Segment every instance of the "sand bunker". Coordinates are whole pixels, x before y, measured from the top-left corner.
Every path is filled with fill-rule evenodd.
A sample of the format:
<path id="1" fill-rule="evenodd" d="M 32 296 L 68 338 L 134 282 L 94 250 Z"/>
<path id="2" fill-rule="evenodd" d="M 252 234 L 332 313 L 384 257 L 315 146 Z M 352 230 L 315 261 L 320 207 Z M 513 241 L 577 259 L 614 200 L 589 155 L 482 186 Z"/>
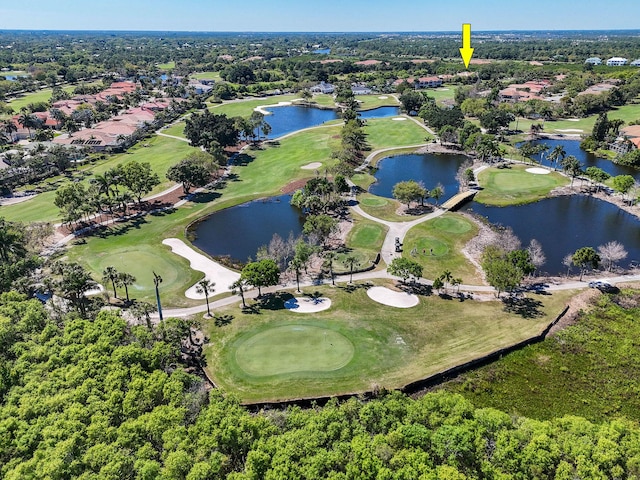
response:
<path id="1" fill-rule="evenodd" d="M 197 252 L 183 242 L 182 240 L 174 238 L 170 238 L 162 241 L 163 244 L 170 246 L 174 253 L 189 260 L 191 269 L 203 272 L 208 280 L 215 282 L 214 290 L 214 294 L 231 291 L 230 285 L 240 278 L 239 274 L 217 263 L 205 256 Z M 187 298 L 200 300 L 205 298 L 204 294 L 196 292 L 196 285 L 193 285 L 184 293 Z"/>
<path id="2" fill-rule="evenodd" d="M 378 99 L 385 100 L 383 99 L 388 99 L 388 96 L 379 96 Z"/>
<path id="3" fill-rule="evenodd" d="M 367 290 L 367 294 L 372 300 L 385 305 L 400 308 L 409 308 L 418 305 L 419 301 L 418 297 L 415 295 L 391 290 L 385 287 L 372 287 Z"/>
<path id="4" fill-rule="evenodd" d="M 305 297 L 295 297 L 285 302 L 285 308 L 296 313 L 314 313 L 329 309 L 331 306 L 331 299 L 324 297 L 313 298 Z"/>
<path id="5" fill-rule="evenodd" d="M 556 129 L 556 131 L 561 132 L 567 133 L 572 132 L 581 133 L 584 131 L 581 129 Z"/>
<path id="6" fill-rule="evenodd" d="M 550 171 L 544 168 L 536 167 L 530 167 L 532 168 L 527 168 L 526 170 L 528 173 L 544 175 L 550 173 Z"/>
<path id="7" fill-rule="evenodd" d="M 404 117 L 395 117 L 391 120 L 398 121 L 405 121 L 408 119 Z"/>
<path id="8" fill-rule="evenodd" d="M 300 167 L 301 169 L 310 170 L 314 170 L 319 168 L 322 167 L 322 163 L 320 162 L 313 162 L 306 165 Z"/>
<path id="9" fill-rule="evenodd" d="M 267 115 L 271 115 L 272 113 L 265 109 L 268 108 L 283 106 L 287 106 L 292 105 L 292 102 L 286 101 L 282 101 L 277 104 L 265 105 L 259 106 L 254 108 L 254 110 L 261 113 L 266 116 Z"/>

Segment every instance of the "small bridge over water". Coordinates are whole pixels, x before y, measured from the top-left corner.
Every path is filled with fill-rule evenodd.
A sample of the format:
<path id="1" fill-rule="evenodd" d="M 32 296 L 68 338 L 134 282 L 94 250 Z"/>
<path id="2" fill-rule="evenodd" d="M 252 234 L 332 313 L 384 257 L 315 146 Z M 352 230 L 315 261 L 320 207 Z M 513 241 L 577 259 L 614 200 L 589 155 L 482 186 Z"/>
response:
<path id="1" fill-rule="evenodd" d="M 468 191 L 461 192 L 457 194 L 442 204 L 440 208 L 447 210 L 454 210 L 461 206 L 464 203 L 470 200 L 474 197 L 478 190 L 466 190 Z"/>

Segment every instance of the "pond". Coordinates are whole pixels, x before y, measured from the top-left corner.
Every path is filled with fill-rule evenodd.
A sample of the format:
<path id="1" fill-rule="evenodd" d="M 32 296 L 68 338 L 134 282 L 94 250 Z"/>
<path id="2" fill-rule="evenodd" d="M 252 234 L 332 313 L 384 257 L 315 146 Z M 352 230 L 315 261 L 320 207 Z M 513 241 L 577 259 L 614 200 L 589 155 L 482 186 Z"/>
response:
<path id="1" fill-rule="evenodd" d="M 444 186 L 445 194 L 439 201 L 443 202 L 458 193 L 459 186 L 455 176 L 461 164 L 468 158 L 464 155 L 442 154 L 404 154 L 382 159 L 377 165 L 378 169 L 375 174 L 376 182 L 369 189 L 369 193 L 388 198 L 393 198 L 392 193 L 393 187 L 397 182 L 411 180 L 422 181 L 427 189 L 432 190 L 439 182 Z"/>
<path id="2" fill-rule="evenodd" d="M 626 166 L 618 165 L 608 159 L 599 158 L 592 154 L 581 149 L 579 140 L 561 140 L 541 139 L 531 142 L 534 144 L 545 144 L 549 146 L 550 150 L 544 154 L 541 164 L 547 166 L 551 166 L 551 162 L 547 158 L 551 150 L 558 145 L 562 145 L 568 155 L 574 155 L 583 165 L 583 169 L 592 166 L 600 168 L 612 176 L 623 175 L 632 175 L 636 180 L 640 180 L 640 170 Z M 536 161 L 541 162 L 541 153 L 533 157 Z M 558 164 L 557 168 L 560 168 Z"/>
<path id="3" fill-rule="evenodd" d="M 264 118 L 271 127 L 271 131 L 268 138 L 277 138 L 290 133 L 306 128 L 317 126 L 329 121 L 339 119 L 338 111 L 331 109 L 323 109 L 292 105 L 264 108 L 272 114 Z M 379 118 L 395 116 L 399 114 L 399 107 L 380 107 L 375 109 L 360 112 L 360 118 L 365 119 Z"/>
<path id="4" fill-rule="evenodd" d="M 470 211 L 488 218 L 491 223 L 510 226 L 525 248 L 534 237 L 542 244 L 547 260 L 541 270 L 553 276 L 567 271 L 562 262 L 564 256 L 584 246 L 590 246 L 596 248 L 600 245 L 615 240 L 623 244 L 629 255 L 619 266 L 627 267 L 631 261 L 640 261 L 640 220 L 611 204 L 589 196 L 573 195 L 545 199 L 538 202 L 519 206 L 501 207 L 490 207 L 474 202 L 461 207 L 461 211 Z"/>
<path id="5" fill-rule="evenodd" d="M 200 249 L 213 257 L 220 256 L 229 256 L 233 259 L 245 262 L 250 256 L 255 260 L 258 248 L 269 243 L 276 232 L 286 240 L 291 231 L 296 236 L 301 235 L 304 219 L 300 211 L 291 205 L 289 194 L 255 201 L 225 209 L 211 215 L 195 226 L 193 232 L 197 237 L 192 243 Z"/>

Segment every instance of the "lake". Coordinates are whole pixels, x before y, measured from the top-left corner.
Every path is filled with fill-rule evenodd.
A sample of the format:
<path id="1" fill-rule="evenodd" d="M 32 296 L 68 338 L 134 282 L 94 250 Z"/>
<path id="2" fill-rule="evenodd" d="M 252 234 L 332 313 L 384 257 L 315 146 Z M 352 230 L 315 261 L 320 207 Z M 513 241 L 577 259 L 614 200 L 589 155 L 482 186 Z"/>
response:
<path id="1" fill-rule="evenodd" d="M 468 158 L 463 155 L 441 154 L 404 154 L 382 159 L 377 165 L 377 170 L 375 174 L 376 182 L 369 189 L 369 193 L 388 198 L 393 198 L 392 194 L 393 186 L 398 182 L 411 180 L 422 181 L 427 189 L 432 190 L 439 182 L 444 186 L 445 194 L 439 201 L 443 202 L 458 193 L 459 186 L 455 176 L 460 166 Z"/>
<path id="2" fill-rule="evenodd" d="M 281 106 L 264 108 L 272 114 L 264 118 L 271 127 L 271 131 L 268 138 L 277 138 L 290 133 L 303 129 L 320 125 L 326 122 L 340 118 L 337 111 L 332 109 L 323 109 L 293 105 L 288 106 Z M 359 112 L 360 118 L 365 119 L 381 118 L 395 116 L 399 115 L 399 107 L 380 107 L 375 109 Z"/>
<path id="3" fill-rule="evenodd" d="M 222 210 L 211 215 L 195 226 L 193 232 L 197 237 L 192 243 L 201 250 L 214 257 L 219 256 L 229 256 L 244 263 L 250 257 L 255 260 L 258 248 L 269 243 L 275 233 L 286 239 L 291 231 L 296 237 L 301 233 L 304 219 L 300 211 L 289 204 L 291 196 L 286 195 L 255 201 Z"/>
<path id="4" fill-rule="evenodd" d="M 525 248 L 533 237 L 541 242 L 548 261 L 540 270 L 555 276 L 567 270 L 561 263 L 564 256 L 584 246 L 596 247 L 610 241 L 616 240 L 623 244 L 629 255 L 620 265 L 628 266 L 630 262 L 640 260 L 640 220 L 609 203 L 592 197 L 580 195 L 572 195 L 545 199 L 531 204 L 505 207 L 490 207 L 474 202 L 465 205 L 460 210 L 479 214 L 485 217 L 492 223 L 511 227 L 520 240 Z"/>
<path id="5" fill-rule="evenodd" d="M 547 144 L 550 148 L 549 152 L 545 153 L 541 162 L 541 154 L 534 156 L 534 159 L 543 165 L 548 166 L 552 165 L 547 158 L 551 150 L 558 145 L 562 145 L 568 155 L 574 155 L 583 165 L 583 169 L 592 166 L 600 168 L 612 176 L 625 175 L 632 175 L 636 180 L 640 180 L 640 170 L 626 166 L 618 165 L 608 159 L 599 158 L 592 154 L 581 149 L 580 146 L 580 141 L 574 140 L 559 140 L 542 139 L 531 142 L 534 144 Z M 556 168 L 560 169 L 559 164 Z"/>

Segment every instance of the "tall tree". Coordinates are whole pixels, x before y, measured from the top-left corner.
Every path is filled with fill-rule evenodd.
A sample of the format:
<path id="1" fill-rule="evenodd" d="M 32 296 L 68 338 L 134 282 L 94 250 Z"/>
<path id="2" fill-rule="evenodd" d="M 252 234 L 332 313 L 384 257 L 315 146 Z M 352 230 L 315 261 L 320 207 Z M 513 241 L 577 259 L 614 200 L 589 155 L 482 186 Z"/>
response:
<path id="1" fill-rule="evenodd" d="M 114 297 L 117 298 L 116 286 L 118 282 L 119 278 L 119 273 L 116 268 L 112 266 L 107 266 L 103 271 L 102 276 L 102 280 L 104 283 L 111 282 L 113 289 Z"/>
<path id="2" fill-rule="evenodd" d="M 229 288 L 231 289 L 233 294 L 237 294 L 241 297 L 242 303 L 243 308 L 246 308 L 245 298 L 244 295 L 245 289 L 247 285 L 246 280 L 241 277 L 231 284 Z"/>
<path id="3" fill-rule="evenodd" d="M 572 257 L 572 261 L 574 265 L 580 268 L 580 281 L 582 281 L 583 275 L 585 271 L 589 268 L 593 268 L 594 269 L 598 267 L 601 259 L 595 249 L 591 247 L 583 247 L 578 249 L 573 253 Z"/>
<path id="4" fill-rule="evenodd" d="M 360 261 L 359 260 L 356 256 L 352 255 L 349 255 L 344 258 L 343 263 L 347 266 L 349 267 L 350 274 L 350 278 L 349 283 L 353 283 L 353 272 L 354 268 L 360 265 Z"/>
<path id="5" fill-rule="evenodd" d="M 403 283 L 406 283 L 411 276 L 415 279 L 422 277 L 423 268 L 419 263 L 403 257 L 397 257 L 392 260 L 387 269 L 389 274 L 402 278 Z"/>
<path id="6" fill-rule="evenodd" d="M 611 241 L 597 247 L 597 251 L 602 260 L 606 263 L 606 267 L 608 271 L 611 271 L 615 263 L 624 259 L 628 256 L 628 253 L 624 247 L 620 242 L 616 241 Z"/>
<path id="7" fill-rule="evenodd" d="M 248 284 L 258 288 L 258 294 L 261 298 L 261 288 L 276 285 L 279 280 L 280 270 L 276 262 L 271 259 L 263 259 L 256 262 L 250 262 L 242 269 L 241 277 L 245 279 Z"/>
<path id="8" fill-rule="evenodd" d="M 207 314 L 210 318 L 211 316 L 209 301 L 209 295 L 214 292 L 215 283 L 206 278 L 204 278 L 196 284 L 196 289 L 197 293 L 205 295 L 206 304 L 207 308 Z"/>
<path id="9" fill-rule="evenodd" d="M 125 272 L 119 272 L 117 281 L 118 285 L 119 285 L 125 288 L 126 300 L 128 304 L 130 301 L 128 290 L 128 287 L 134 284 L 136 280 L 135 276 Z"/>
<path id="10" fill-rule="evenodd" d="M 140 204 L 144 195 L 149 193 L 153 188 L 161 182 L 158 175 L 151 170 L 151 165 L 147 162 L 142 163 L 135 161 L 120 166 L 121 178 L 122 184 L 130 190 Z"/>

